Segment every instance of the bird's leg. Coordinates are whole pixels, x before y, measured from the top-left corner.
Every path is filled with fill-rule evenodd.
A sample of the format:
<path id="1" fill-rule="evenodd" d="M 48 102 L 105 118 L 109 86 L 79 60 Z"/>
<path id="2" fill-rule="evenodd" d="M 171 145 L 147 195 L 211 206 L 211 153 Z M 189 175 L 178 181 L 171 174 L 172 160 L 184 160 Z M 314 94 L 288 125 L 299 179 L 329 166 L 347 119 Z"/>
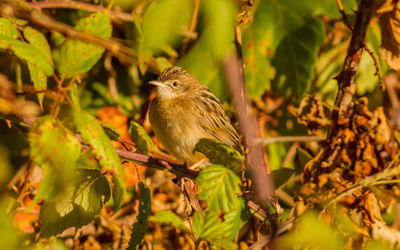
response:
<path id="1" fill-rule="evenodd" d="M 192 180 L 185 180 L 183 177 L 182 182 L 182 189 L 186 195 L 188 199 L 190 206 L 196 211 L 201 211 L 202 209 L 198 199 L 196 198 L 197 188 L 195 182 Z"/>
<path id="2" fill-rule="evenodd" d="M 190 166 L 187 167 L 192 170 L 197 170 L 199 171 L 210 165 L 211 165 L 211 164 L 207 158 L 202 158 L 202 159 Z"/>

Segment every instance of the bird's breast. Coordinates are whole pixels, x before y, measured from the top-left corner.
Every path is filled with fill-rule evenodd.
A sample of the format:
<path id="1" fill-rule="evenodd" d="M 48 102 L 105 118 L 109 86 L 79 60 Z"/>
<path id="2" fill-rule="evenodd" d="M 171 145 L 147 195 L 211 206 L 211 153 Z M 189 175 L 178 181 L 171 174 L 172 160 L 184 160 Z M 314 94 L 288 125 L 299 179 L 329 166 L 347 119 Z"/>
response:
<path id="1" fill-rule="evenodd" d="M 191 105 L 193 104 L 180 100 L 161 101 L 156 98 L 151 103 L 149 114 L 150 122 L 153 128 L 155 135 L 167 150 L 167 151 L 178 159 L 183 161 L 190 162 L 193 157 L 193 150 L 199 139 L 203 137 L 199 132 L 192 114 Z"/>

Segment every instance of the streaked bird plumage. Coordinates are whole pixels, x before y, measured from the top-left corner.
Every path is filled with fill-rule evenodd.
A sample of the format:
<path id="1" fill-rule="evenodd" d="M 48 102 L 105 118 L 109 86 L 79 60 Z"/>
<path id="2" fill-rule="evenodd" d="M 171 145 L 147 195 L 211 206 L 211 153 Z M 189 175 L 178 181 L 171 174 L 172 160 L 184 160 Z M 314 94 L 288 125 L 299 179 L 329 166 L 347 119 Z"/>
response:
<path id="1" fill-rule="evenodd" d="M 194 154 L 193 150 L 198 141 L 203 138 L 214 139 L 218 140 L 234 148 L 239 151 L 241 151 L 240 139 L 230 120 L 227 116 L 219 100 L 208 88 L 204 86 L 194 77 L 181 68 L 176 66 L 165 69 L 160 75 L 157 81 L 151 81 L 150 84 L 156 85 L 156 97 L 152 100 L 149 113 L 150 122 L 157 137 L 170 154 L 183 161 L 191 165 L 195 163 L 205 156 L 199 154 Z"/>

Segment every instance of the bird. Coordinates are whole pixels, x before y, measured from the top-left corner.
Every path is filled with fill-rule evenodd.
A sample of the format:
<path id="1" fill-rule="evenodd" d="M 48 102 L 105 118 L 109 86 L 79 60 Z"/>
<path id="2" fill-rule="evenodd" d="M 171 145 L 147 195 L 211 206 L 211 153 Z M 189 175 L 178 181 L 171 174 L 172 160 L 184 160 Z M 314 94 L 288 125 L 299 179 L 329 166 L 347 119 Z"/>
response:
<path id="1" fill-rule="evenodd" d="M 198 152 L 193 152 L 196 145 L 202 138 L 220 141 L 241 153 L 240 137 L 231 123 L 223 108 L 219 99 L 205 86 L 200 83 L 197 79 L 182 68 L 177 66 L 172 66 L 162 71 L 157 80 L 151 81 L 148 83 L 155 86 L 155 97 L 151 102 L 149 110 L 149 120 L 156 137 L 170 154 L 190 166 L 204 159 L 206 157 Z"/>

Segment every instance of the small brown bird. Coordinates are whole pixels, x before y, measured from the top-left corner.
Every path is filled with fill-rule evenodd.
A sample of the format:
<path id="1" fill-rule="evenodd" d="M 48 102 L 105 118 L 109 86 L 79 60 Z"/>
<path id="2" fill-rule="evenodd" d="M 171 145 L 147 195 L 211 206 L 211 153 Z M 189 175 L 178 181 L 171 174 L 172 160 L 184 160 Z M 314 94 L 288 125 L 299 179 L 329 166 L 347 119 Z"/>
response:
<path id="1" fill-rule="evenodd" d="M 152 126 L 156 136 L 167 150 L 171 154 L 180 160 L 185 161 L 188 165 L 192 165 L 205 157 L 198 153 L 194 154 L 193 149 L 200 139 L 205 138 L 218 140 L 234 148 L 241 152 L 240 138 L 232 125 L 230 120 L 225 113 L 218 98 L 206 87 L 200 84 L 198 80 L 183 69 L 175 66 L 165 69 L 160 75 L 157 81 L 148 82 L 156 86 L 156 97 L 152 100 L 149 113 L 150 122 Z"/>

